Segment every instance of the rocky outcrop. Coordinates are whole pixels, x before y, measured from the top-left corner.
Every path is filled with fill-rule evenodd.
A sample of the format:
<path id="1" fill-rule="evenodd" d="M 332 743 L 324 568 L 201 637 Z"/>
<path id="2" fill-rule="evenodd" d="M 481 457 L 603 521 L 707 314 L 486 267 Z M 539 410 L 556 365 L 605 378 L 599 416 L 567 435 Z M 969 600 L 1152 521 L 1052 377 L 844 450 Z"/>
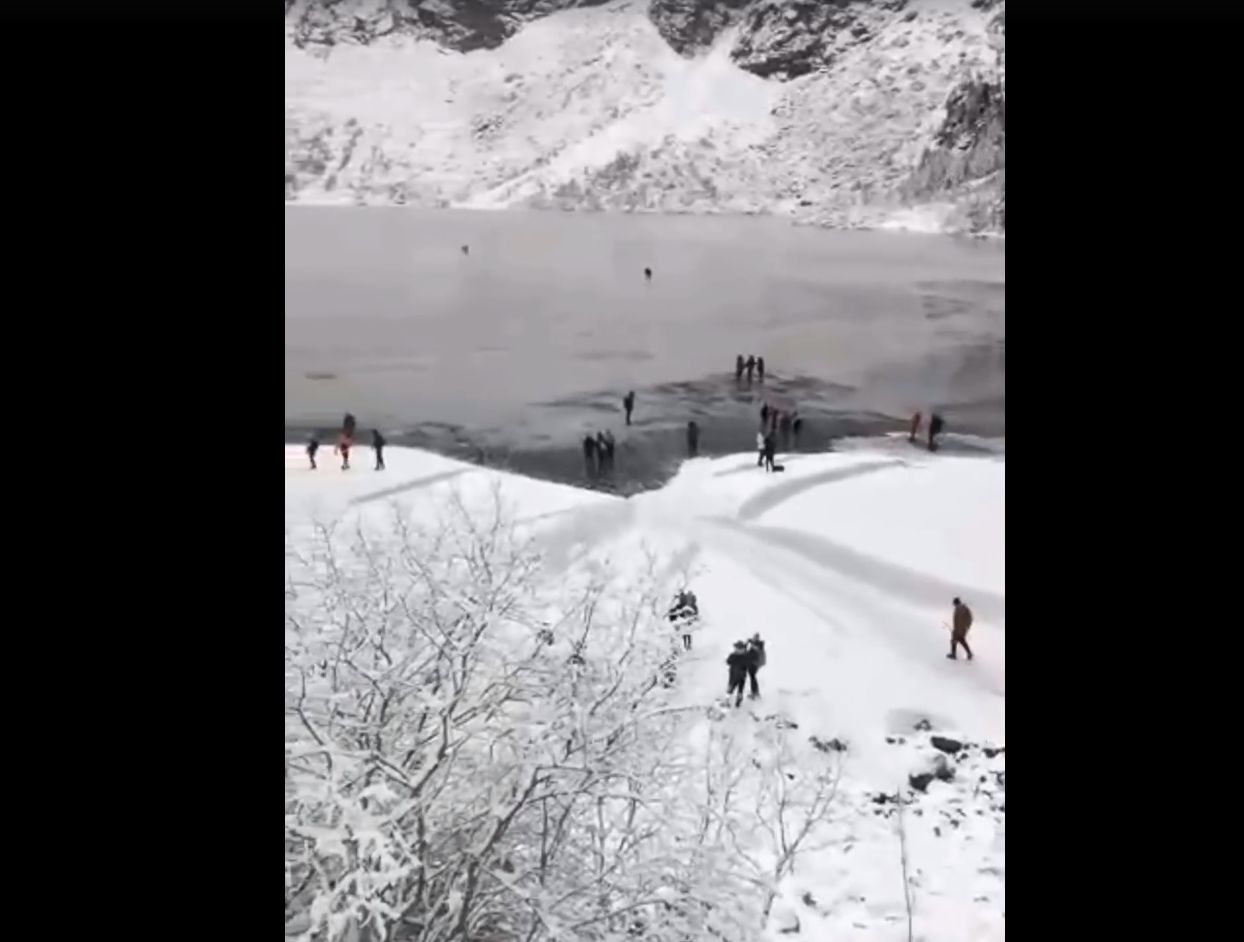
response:
<path id="1" fill-rule="evenodd" d="M 962 202 L 974 228 L 1004 231 L 1005 187 L 1005 91 L 1000 83 L 972 77 L 953 89 L 946 103 L 944 120 L 933 136 L 933 145 L 924 151 L 917 166 L 901 192 L 909 201 L 920 202 L 948 196 Z"/>
<path id="2" fill-rule="evenodd" d="M 789 79 L 831 66 L 838 53 L 873 37 L 881 23 L 906 5 L 906 0 L 760 0 L 749 7 L 743 18 L 739 39 L 732 53 L 733 60 L 741 67 L 759 76 Z"/>
<path id="3" fill-rule="evenodd" d="M 650 0 L 649 17 L 661 35 L 671 47 L 681 55 L 691 55 L 711 45 L 727 27 L 736 22 L 744 9 L 753 4 L 755 0 Z"/>
<path id="4" fill-rule="evenodd" d="M 367 44 L 383 37 L 398 34 L 433 40 L 448 48 L 461 52 L 498 47 L 524 23 L 568 8 L 598 6 L 611 0 L 285 0 L 286 27 L 295 45 L 333 45 L 340 42 Z"/>

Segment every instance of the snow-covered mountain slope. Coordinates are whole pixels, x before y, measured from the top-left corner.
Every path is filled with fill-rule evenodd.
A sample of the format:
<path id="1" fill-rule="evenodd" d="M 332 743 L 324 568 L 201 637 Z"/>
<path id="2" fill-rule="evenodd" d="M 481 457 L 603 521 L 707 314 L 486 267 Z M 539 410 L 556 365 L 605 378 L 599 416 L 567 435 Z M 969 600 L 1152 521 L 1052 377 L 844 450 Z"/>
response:
<path id="1" fill-rule="evenodd" d="M 622 575 L 644 573 L 654 554 L 666 581 L 694 589 L 702 617 L 689 652 L 681 653 L 673 695 L 688 714 L 686 736 L 702 735 L 704 707 L 738 740 L 777 727 L 797 749 L 791 768 L 805 770 L 827 755 L 839 757 L 841 774 L 816 844 L 780 883 L 765 937 L 770 942 L 793 935 L 810 941 L 906 939 L 909 907 L 915 937 L 932 942 L 1000 941 L 1005 935 L 1005 726 L 1004 455 L 978 459 L 944 457 L 886 443 L 835 454 L 782 456 L 787 472 L 765 475 L 749 454 L 689 461 L 666 487 L 628 500 L 517 477 L 409 449 L 389 449 L 386 472 L 371 472 L 365 452 L 350 472 L 340 472 L 329 455 L 313 473 L 298 447 L 286 448 L 286 525 L 296 542 L 309 536 L 312 517 L 349 533 L 362 524 L 385 526 L 395 509 L 403 520 L 430 519 L 455 497 L 486 519 L 497 493 L 543 558 L 542 578 L 561 583 L 596 565 Z M 734 641 L 758 632 L 767 640 L 767 663 L 759 673 L 761 697 L 737 710 L 717 708 L 727 680 L 724 659 Z M 978 615 L 969 637 L 976 656 L 972 662 L 945 659 L 951 593 L 963 596 Z"/>
<path id="2" fill-rule="evenodd" d="M 286 201 L 695 212 L 773 212 L 809 222 L 846 226 L 897 226 L 945 231 L 1001 231 L 1004 220 L 1005 109 L 1004 3 L 977 0 L 627 0 L 604 3 L 563 0 L 343 0 L 333 3 L 286 3 Z"/>

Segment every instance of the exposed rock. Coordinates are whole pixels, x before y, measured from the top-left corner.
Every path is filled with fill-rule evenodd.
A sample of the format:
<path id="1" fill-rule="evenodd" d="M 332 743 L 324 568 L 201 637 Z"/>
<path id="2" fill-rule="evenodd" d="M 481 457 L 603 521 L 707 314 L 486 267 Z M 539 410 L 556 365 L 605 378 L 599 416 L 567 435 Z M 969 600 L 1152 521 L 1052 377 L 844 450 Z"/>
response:
<path id="1" fill-rule="evenodd" d="M 906 5 L 906 0 L 758 0 L 743 15 L 741 34 L 731 56 L 739 66 L 760 76 L 790 79 L 830 66 L 841 51 L 873 37 L 883 22 Z"/>
<path id="2" fill-rule="evenodd" d="M 931 737 L 930 742 L 934 747 L 942 752 L 952 755 L 956 754 L 964 748 L 963 744 L 959 741 L 945 737 L 935 735 Z"/>
<path id="3" fill-rule="evenodd" d="M 914 728 L 917 731 L 931 731 L 933 727 L 930 721 L 926 718 L 923 718 L 915 723 Z"/>
<path id="4" fill-rule="evenodd" d="M 947 782 L 953 780 L 955 774 L 954 769 L 944 755 L 939 754 L 934 757 L 933 771 L 933 775 L 940 780 Z"/>
<path id="5" fill-rule="evenodd" d="M 1005 747 L 990 747 L 986 746 L 982 751 L 987 758 L 993 758 L 997 755 L 1001 754 L 1005 752 Z"/>
<path id="6" fill-rule="evenodd" d="M 711 45 L 726 28 L 738 19 L 740 14 L 754 0 L 650 0 L 649 17 L 661 35 L 675 51 L 682 55 L 691 55 Z"/>
<path id="7" fill-rule="evenodd" d="M 801 900 L 808 907 L 815 909 L 817 905 L 817 903 L 815 899 L 809 891 L 805 891 L 802 895 Z"/>
<path id="8" fill-rule="evenodd" d="M 925 793 L 929 784 L 934 778 L 933 773 L 921 773 L 909 775 L 909 785 L 914 789 L 922 793 Z"/>

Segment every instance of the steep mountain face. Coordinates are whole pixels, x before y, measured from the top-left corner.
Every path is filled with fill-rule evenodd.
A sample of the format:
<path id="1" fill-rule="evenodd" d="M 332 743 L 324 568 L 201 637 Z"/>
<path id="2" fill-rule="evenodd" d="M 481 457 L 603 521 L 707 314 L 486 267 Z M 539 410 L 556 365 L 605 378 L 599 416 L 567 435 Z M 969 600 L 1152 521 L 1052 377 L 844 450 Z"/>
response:
<path id="1" fill-rule="evenodd" d="M 940 231 L 1003 231 L 1004 216 L 1005 117 L 1004 4 L 1001 0 L 333 0 L 286 0 L 286 199 L 299 201 L 663 211 L 784 213 L 803 221 L 843 226 L 899 226 Z"/>

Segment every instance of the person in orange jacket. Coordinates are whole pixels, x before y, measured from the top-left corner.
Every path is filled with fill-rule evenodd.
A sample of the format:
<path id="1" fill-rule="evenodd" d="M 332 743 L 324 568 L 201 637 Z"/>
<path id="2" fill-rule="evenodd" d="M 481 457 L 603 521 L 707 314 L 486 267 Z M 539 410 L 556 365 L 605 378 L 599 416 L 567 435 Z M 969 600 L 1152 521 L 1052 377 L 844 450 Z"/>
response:
<path id="1" fill-rule="evenodd" d="M 953 614 L 950 653 L 946 656 L 950 659 L 956 659 L 957 646 L 962 645 L 969 660 L 973 660 L 973 654 L 966 640 L 967 633 L 973 622 L 973 615 L 970 609 L 957 596 L 953 601 Z"/>

